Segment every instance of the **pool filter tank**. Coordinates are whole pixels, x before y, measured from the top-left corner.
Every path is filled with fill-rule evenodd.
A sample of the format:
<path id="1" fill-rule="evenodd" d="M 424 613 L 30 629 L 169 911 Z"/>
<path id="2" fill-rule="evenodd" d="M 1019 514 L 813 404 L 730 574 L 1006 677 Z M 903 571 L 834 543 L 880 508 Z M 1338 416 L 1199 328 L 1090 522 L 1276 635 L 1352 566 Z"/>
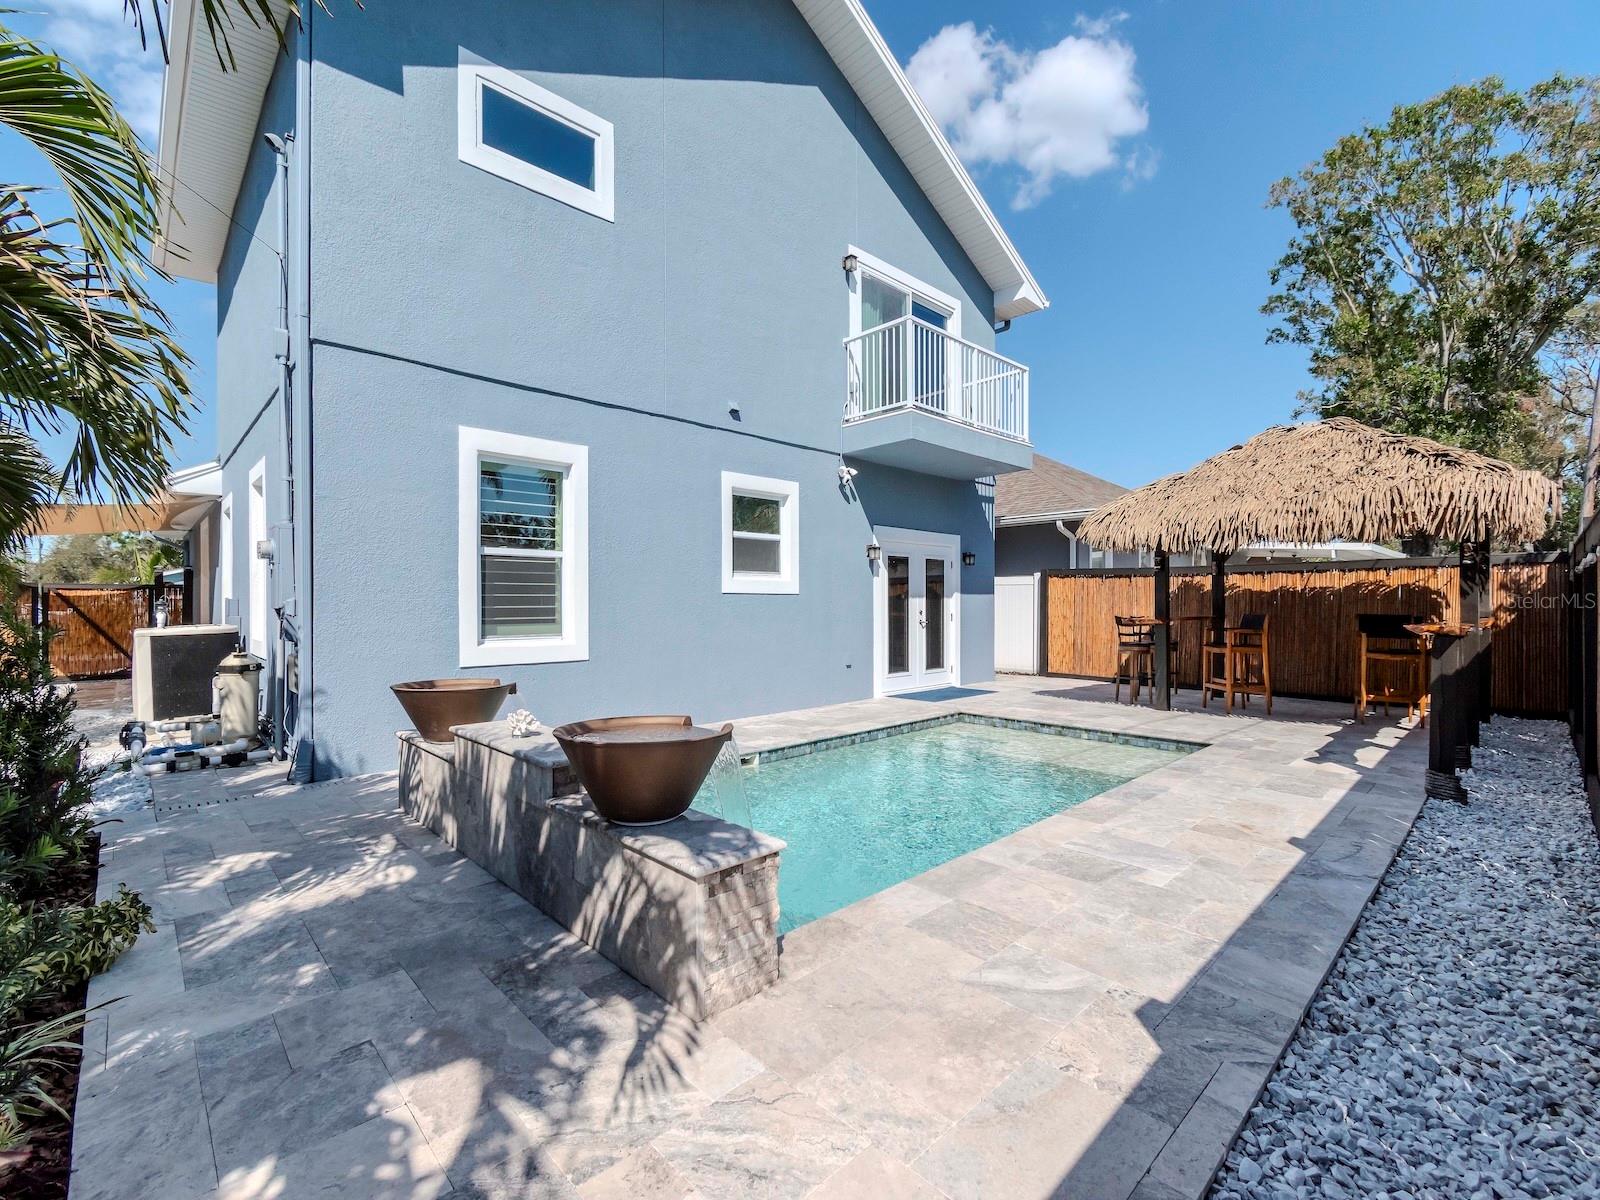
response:
<path id="1" fill-rule="evenodd" d="M 237 650 L 220 660 L 213 681 L 214 711 L 220 715 L 221 728 L 220 739 L 224 744 L 242 740 L 253 741 L 259 736 L 259 677 L 264 665 L 261 660 L 241 650 Z"/>

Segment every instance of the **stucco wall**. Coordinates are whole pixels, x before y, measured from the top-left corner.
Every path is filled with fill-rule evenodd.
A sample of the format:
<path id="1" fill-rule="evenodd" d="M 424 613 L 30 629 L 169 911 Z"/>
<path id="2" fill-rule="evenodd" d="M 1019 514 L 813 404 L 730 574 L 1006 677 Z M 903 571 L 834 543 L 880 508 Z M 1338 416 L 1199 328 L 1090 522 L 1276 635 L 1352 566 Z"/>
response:
<path id="1" fill-rule="evenodd" d="M 590 660 L 490 670 L 520 683 L 520 702 L 551 722 L 609 712 L 676 710 L 711 719 L 859 698 L 873 691 L 871 581 L 865 550 L 874 523 L 957 533 L 978 564 L 962 571 L 962 681 L 992 676 L 992 533 L 986 488 L 861 464 L 854 497 L 837 482 L 849 292 L 839 260 L 852 243 L 960 299 L 964 337 L 991 345 L 992 296 L 789 0 L 666 0 L 598 5 L 567 0 L 523 6 L 475 0 L 444 6 L 399 0 L 331 20 L 314 8 L 311 119 L 318 772 L 346 772 L 392 766 L 399 712 L 383 685 L 402 678 L 458 673 L 455 444 L 459 424 L 581 443 L 590 447 Z M 527 76 L 616 125 L 616 222 L 609 223 L 457 161 L 456 79 L 462 51 Z M 800 484 L 800 595 L 722 595 L 720 591 L 720 471 L 793 479 Z"/>
<path id="2" fill-rule="evenodd" d="M 1071 544 L 1052 524 L 1013 526 L 997 528 L 995 539 L 995 574 L 1001 576 L 1027 575 L 1042 571 L 1069 569 L 1073 564 L 1071 560 Z"/>
<path id="3" fill-rule="evenodd" d="M 280 367 L 275 357 L 282 345 L 280 237 L 278 161 L 260 136 L 267 131 L 282 135 L 295 130 L 293 53 L 280 56 L 264 102 L 218 273 L 217 300 L 217 444 L 225 497 L 233 495 L 232 541 L 233 589 L 241 631 L 248 629 L 249 582 L 248 481 L 251 468 L 265 458 L 268 528 L 284 519 L 280 480 L 283 472 L 280 418 Z M 222 587 L 213 596 L 215 620 L 224 620 Z"/>

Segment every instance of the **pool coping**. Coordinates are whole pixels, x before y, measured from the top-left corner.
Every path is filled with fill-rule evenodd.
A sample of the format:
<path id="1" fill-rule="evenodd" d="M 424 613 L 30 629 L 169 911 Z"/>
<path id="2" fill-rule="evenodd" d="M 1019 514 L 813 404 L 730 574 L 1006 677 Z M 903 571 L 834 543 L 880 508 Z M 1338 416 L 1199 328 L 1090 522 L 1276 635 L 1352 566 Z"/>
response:
<path id="1" fill-rule="evenodd" d="M 1083 726 L 1005 717 L 962 711 L 954 711 L 854 732 L 790 743 L 740 753 L 741 766 L 758 766 L 765 762 L 776 762 L 954 724 L 971 724 L 1150 749 L 1189 754 L 1214 746 L 1214 741 L 1169 738 Z"/>

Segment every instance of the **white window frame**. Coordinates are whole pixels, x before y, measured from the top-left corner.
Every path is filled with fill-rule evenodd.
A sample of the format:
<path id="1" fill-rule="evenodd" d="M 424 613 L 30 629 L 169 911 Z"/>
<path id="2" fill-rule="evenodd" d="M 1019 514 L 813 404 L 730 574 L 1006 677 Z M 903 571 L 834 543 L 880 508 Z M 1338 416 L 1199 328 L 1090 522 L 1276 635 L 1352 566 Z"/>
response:
<path id="1" fill-rule="evenodd" d="M 247 574 L 248 598 L 247 645 L 249 653 L 265 661 L 269 658 L 271 632 L 268 614 L 272 601 L 271 594 L 270 562 L 259 554 L 259 544 L 270 537 L 270 518 L 267 510 L 266 475 L 266 460 L 263 456 L 249 470 L 247 497 Z"/>
<path id="2" fill-rule="evenodd" d="M 955 297 L 903 271 L 886 261 L 851 244 L 845 252 L 856 259 L 857 266 L 849 285 L 849 328 L 851 337 L 861 333 L 861 296 L 860 277 L 863 272 L 874 275 L 912 294 L 932 307 L 941 309 L 948 313 L 947 333 L 956 338 L 961 338 L 961 306 Z"/>
<path id="3" fill-rule="evenodd" d="M 237 619 L 236 612 L 230 612 L 235 598 L 234 563 L 234 544 L 235 532 L 233 519 L 234 495 L 231 491 L 225 495 L 220 509 L 217 598 L 214 619 L 217 624 L 234 624 Z"/>
<path id="4" fill-rule="evenodd" d="M 483 62 L 461 62 L 458 69 L 458 153 L 461 161 L 607 221 L 614 221 L 614 132 L 612 123 L 510 70 Z M 481 95 L 483 87 L 490 87 L 594 139 L 595 143 L 595 188 L 588 188 L 483 143 L 481 135 Z"/>
<path id="5" fill-rule="evenodd" d="M 726 594 L 798 594 L 799 487 L 796 482 L 727 471 L 721 472 L 722 591 Z M 780 504 L 780 571 L 775 575 L 736 574 L 733 568 L 733 498 L 735 493 L 778 500 Z"/>
<path id="6" fill-rule="evenodd" d="M 583 661 L 589 658 L 588 549 L 588 452 L 586 446 L 461 425 L 458 432 L 458 600 L 460 665 L 464 667 Z M 479 463 L 485 458 L 514 460 L 563 474 L 562 517 L 561 635 L 552 637 L 483 638 L 481 634 L 480 525 Z"/>

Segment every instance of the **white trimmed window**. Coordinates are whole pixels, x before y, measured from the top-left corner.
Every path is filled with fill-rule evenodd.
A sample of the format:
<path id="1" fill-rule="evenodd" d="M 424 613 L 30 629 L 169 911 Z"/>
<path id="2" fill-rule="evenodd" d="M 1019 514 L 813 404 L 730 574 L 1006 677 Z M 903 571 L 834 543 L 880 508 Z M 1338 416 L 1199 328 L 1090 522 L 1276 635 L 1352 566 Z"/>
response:
<path id="1" fill-rule="evenodd" d="M 798 483 L 723 471 L 722 476 L 722 572 L 724 593 L 797 594 L 798 590 Z"/>
<path id="2" fill-rule="evenodd" d="M 461 63 L 458 71 L 458 151 L 460 160 L 610 222 L 614 219 L 614 140 L 612 124 L 513 71 L 483 63 Z"/>
<path id="3" fill-rule="evenodd" d="M 458 457 L 459 558 L 458 563 L 460 657 L 462 666 L 505 665 L 583 660 L 588 659 L 587 450 L 584 446 L 461 426 Z"/>

